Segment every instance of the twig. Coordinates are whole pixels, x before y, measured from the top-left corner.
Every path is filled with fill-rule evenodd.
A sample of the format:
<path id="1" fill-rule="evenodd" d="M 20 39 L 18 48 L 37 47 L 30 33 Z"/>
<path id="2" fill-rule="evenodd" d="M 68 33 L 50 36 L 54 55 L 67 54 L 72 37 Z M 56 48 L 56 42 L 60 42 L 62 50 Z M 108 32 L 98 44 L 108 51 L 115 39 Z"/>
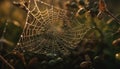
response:
<path id="1" fill-rule="evenodd" d="M 99 12 L 104 13 L 105 13 L 111 17 L 114 18 L 117 23 L 120 24 L 120 20 L 111 13 L 108 9 L 106 4 L 104 0 L 99 0 Z"/>
<path id="2" fill-rule="evenodd" d="M 116 17 L 108 10 L 106 10 L 105 13 L 107 14 L 114 19 L 115 19 L 115 21 L 119 24 L 120 24 L 120 20 Z"/>
<path id="3" fill-rule="evenodd" d="M 6 59 L 0 55 L 0 60 L 10 67 L 12 69 L 16 69 L 9 63 L 8 63 Z"/>

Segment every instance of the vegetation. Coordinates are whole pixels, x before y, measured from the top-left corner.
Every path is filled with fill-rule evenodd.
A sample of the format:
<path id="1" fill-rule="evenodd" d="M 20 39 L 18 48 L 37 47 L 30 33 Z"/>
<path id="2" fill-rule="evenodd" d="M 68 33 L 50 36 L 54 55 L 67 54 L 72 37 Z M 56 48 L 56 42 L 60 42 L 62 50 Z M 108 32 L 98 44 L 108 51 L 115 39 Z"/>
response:
<path id="1" fill-rule="evenodd" d="M 27 15 L 28 11 L 24 5 L 28 5 L 29 4 L 28 0 L 0 0 L 0 69 L 119 69 L 120 67 L 120 8 L 119 10 L 120 4 L 119 6 L 120 1 L 118 0 L 41 0 L 50 5 L 52 4 L 56 7 L 63 9 L 67 11 L 67 16 L 72 18 L 72 20 L 77 19 L 79 22 L 88 26 L 92 29 L 90 31 L 85 34 L 84 38 L 78 43 L 76 48 L 74 50 L 73 49 L 69 55 L 64 55 L 60 54 L 59 56 L 50 53 L 46 54 L 37 54 L 29 52 L 25 52 L 25 53 L 15 49 L 17 44 L 19 41 L 21 37 L 20 36 L 25 28 Z M 41 10 L 42 9 L 46 9 L 43 7 L 39 6 Z M 87 26 L 83 26 L 83 28 L 85 27 Z M 55 26 L 59 27 L 58 25 Z"/>

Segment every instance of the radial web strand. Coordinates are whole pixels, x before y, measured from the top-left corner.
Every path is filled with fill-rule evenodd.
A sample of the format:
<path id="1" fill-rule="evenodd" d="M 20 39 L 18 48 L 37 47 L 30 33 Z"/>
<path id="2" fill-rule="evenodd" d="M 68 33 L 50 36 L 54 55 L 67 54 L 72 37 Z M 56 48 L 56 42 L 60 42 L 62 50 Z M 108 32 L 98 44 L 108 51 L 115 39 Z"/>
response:
<path id="1" fill-rule="evenodd" d="M 85 35 L 90 29 L 91 28 L 84 24 L 82 24 L 78 21 L 74 19 L 74 20 L 69 18 L 66 14 L 67 13 L 66 10 L 62 9 L 59 8 L 47 3 L 40 0 L 29 0 L 28 6 L 27 7 L 24 3 L 23 5 L 26 9 L 28 11 L 26 21 L 26 23 L 18 43 L 15 49 L 16 50 L 18 50 L 22 52 L 27 52 L 39 54 L 45 54 L 50 53 L 57 54 L 61 53 L 60 54 L 66 55 L 70 54 L 70 51 L 76 48 L 77 44 L 82 40 Z"/>

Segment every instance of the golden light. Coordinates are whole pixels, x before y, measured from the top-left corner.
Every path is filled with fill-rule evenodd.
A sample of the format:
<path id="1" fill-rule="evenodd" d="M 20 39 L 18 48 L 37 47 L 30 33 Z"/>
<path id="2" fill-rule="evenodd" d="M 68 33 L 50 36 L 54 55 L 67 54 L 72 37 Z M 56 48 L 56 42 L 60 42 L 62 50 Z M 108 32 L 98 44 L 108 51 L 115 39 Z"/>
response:
<path id="1" fill-rule="evenodd" d="M 116 59 L 120 60 L 120 53 L 116 53 L 115 56 Z"/>

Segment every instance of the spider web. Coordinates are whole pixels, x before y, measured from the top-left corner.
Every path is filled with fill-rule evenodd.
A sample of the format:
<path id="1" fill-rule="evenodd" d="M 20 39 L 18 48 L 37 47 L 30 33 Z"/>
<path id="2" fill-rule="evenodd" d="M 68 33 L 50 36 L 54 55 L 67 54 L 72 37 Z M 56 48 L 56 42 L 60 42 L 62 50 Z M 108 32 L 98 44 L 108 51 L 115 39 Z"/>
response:
<path id="1" fill-rule="evenodd" d="M 26 23 L 18 43 L 15 49 L 16 50 L 18 50 L 22 52 L 27 52 L 39 54 L 45 54 L 49 53 L 58 54 L 60 53 L 66 55 L 70 54 L 71 50 L 75 49 L 78 43 L 82 40 L 85 35 L 90 29 L 91 28 L 84 24 L 82 24 L 75 19 L 74 20 L 69 17 L 66 15 L 67 11 L 58 7 L 56 7 L 52 5 L 47 3 L 40 0 L 29 0 L 28 5 L 27 7 L 23 2 L 23 5 L 26 9 L 28 12 L 27 14 Z"/>

